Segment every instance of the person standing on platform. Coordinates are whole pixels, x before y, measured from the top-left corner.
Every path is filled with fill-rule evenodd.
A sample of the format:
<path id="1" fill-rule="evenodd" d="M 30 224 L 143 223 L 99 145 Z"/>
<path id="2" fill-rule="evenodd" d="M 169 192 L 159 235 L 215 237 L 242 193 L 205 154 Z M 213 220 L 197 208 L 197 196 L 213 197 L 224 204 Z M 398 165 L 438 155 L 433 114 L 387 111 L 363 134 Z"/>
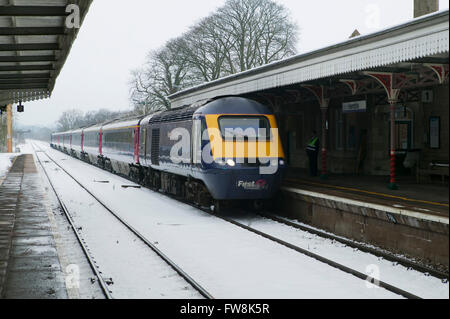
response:
<path id="1" fill-rule="evenodd" d="M 311 139 L 309 140 L 308 145 L 306 150 L 309 160 L 310 176 L 314 177 L 318 176 L 318 156 L 320 148 L 320 141 L 315 130 L 312 133 Z"/>

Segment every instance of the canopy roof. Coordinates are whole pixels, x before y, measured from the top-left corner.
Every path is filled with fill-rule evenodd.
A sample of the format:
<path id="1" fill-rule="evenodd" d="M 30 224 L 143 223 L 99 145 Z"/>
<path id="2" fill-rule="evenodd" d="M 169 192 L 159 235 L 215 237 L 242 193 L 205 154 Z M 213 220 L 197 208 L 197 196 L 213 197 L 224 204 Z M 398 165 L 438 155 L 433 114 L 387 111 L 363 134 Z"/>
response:
<path id="1" fill-rule="evenodd" d="M 437 64 L 448 64 L 449 52 L 449 11 L 447 10 L 432 14 L 383 30 L 367 35 L 358 37 L 314 51 L 302 54 L 240 73 L 223 78 L 175 93 L 169 97 L 173 108 L 189 105 L 198 101 L 221 96 L 234 95 L 240 95 L 328 78 L 338 76 L 349 78 L 353 74 L 363 71 L 373 70 L 394 71 L 400 69 L 405 70 L 414 65 Z"/>
<path id="2" fill-rule="evenodd" d="M 68 5 L 73 4 L 79 7 L 80 26 L 93 0 L 0 0 L 0 105 L 41 99 L 49 97 L 53 90 L 57 78 L 67 58 L 80 28 L 69 28 L 66 24 L 66 18 L 74 12 Z"/>

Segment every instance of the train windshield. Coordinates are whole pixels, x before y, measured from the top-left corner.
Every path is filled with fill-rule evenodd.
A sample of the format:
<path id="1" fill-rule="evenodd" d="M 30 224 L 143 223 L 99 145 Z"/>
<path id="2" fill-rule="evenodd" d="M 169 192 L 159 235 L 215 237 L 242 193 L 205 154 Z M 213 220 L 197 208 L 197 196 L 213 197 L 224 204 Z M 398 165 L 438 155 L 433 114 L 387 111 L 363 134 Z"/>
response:
<path id="1" fill-rule="evenodd" d="M 259 139 L 257 140 L 266 139 L 270 139 L 270 126 L 269 122 L 267 118 L 262 116 L 226 116 L 219 118 L 219 126 L 223 137 L 227 140 L 240 140 Z"/>

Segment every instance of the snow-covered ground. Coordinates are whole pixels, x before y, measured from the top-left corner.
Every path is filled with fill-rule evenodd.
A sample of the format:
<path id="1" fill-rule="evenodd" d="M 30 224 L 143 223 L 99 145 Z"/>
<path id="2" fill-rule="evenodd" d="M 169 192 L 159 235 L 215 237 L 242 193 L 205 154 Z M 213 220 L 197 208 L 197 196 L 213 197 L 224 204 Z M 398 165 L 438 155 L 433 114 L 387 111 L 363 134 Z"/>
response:
<path id="1" fill-rule="evenodd" d="M 380 288 L 373 288 L 364 281 L 299 253 L 249 232 L 194 208 L 147 189 L 122 188 L 122 185 L 131 185 L 129 181 L 113 175 L 51 149 L 46 144 L 39 144 L 45 151 L 84 185 L 123 218 L 151 241 L 216 298 L 401 298 L 399 296 Z M 122 238 L 108 224 L 99 225 L 99 233 L 107 234 L 120 242 Z M 76 200 L 80 210 L 88 210 L 92 201 Z M 74 192 L 69 183 L 61 183 L 60 191 L 69 193 Z M 129 272 L 130 268 L 123 268 L 122 272 Z M 93 212 L 86 218 L 95 218 Z M 98 181 L 108 181 L 108 183 L 98 183 Z"/>
<path id="2" fill-rule="evenodd" d="M 91 191 L 123 218 L 151 241 L 216 298 L 396 298 L 400 297 L 380 288 L 370 288 L 364 281 L 244 230 L 189 206 L 147 189 L 122 188 L 123 185 L 134 185 L 129 181 L 72 158 L 60 152 L 53 150 L 46 144 L 38 143 L 47 153 Z M 364 273 L 374 275 L 379 274 L 381 280 L 424 298 L 449 298 L 448 283 L 392 263 L 368 253 L 357 251 L 343 245 L 280 223 L 250 215 L 235 217 L 241 222 L 322 256 Z M 73 203 L 79 211 L 90 211 L 92 201 L 82 199 L 73 191 L 74 187 L 68 182 L 60 182 L 62 192 L 73 193 Z M 109 226 L 110 222 L 104 222 L 97 232 L 120 242 L 121 234 Z M 85 215 L 87 220 L 96 218 L 97 211 Z M 61 172 L 54 170 L 54 177 L 61 176 Z M 130 270 L 117 268 L 118 272 Z"/>
<path id="3" fill-rule="evenodd" d="M 0 153 L 0 185 L 1 185 L 4 178 L 12 164 L 12 162 L 16 154 L 2 153 Z"/>
<path id="4" fill-rule="evenodd" d="M 194 289 L 140 240 L 121 224 L 92 197 L 42 153 L 35 154 L 44 166 L 57 192 L 69 211 L 81 233 L 104 278 L 112 278 L 113 284 L 109 286 L 114 298 L 151 298 L 155 299 L 168 298 L 195 299 L 202 298 Z"/>
<path id="5" fill-rule="evenodd" d="M 430 277 L 420 272 L 413 270 L 409 270 L 405 267 L 401 265 L 397 265 L 389 261 L 369 253 L 357 251 L 350 247 L 335 241 L 312 234 L 287 225 L 254 215 L 250 213 L 246 216 L 241 216 L 234 218 L 236 221 L 268 234 L 304 249 L 363 273 L 367 273 L 368 269 L 378 272 L 378 279 L 423 298 L 436 299 L 440 298 L 449 299 L 449 284 L 444 282 L 438 278 Z"/>

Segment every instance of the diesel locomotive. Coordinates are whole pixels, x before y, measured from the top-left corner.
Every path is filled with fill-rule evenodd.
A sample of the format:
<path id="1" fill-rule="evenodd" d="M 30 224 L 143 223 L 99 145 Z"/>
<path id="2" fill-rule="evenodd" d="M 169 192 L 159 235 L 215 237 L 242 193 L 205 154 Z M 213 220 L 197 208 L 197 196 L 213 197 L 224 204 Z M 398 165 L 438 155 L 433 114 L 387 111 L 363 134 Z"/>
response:
<path id="1" fill-rule="evenodd" d="M 272 198 L 280 187 L 285 166 L 284 155 L 275 117 L 268 107 L 256 101 L 239 97 L 225 97 L 206 101 L 178 109 L 154 113 L 147 116 L 123 120 L 117 120 L 71 131 L 52 134 L 51 146 L 77 158 L 128 178 L 144 186 L 182 198 L 198 205 L 220 207 L 227 203 L 239 201 L 249 201 L 258 206 L 265 200 Z"/>

